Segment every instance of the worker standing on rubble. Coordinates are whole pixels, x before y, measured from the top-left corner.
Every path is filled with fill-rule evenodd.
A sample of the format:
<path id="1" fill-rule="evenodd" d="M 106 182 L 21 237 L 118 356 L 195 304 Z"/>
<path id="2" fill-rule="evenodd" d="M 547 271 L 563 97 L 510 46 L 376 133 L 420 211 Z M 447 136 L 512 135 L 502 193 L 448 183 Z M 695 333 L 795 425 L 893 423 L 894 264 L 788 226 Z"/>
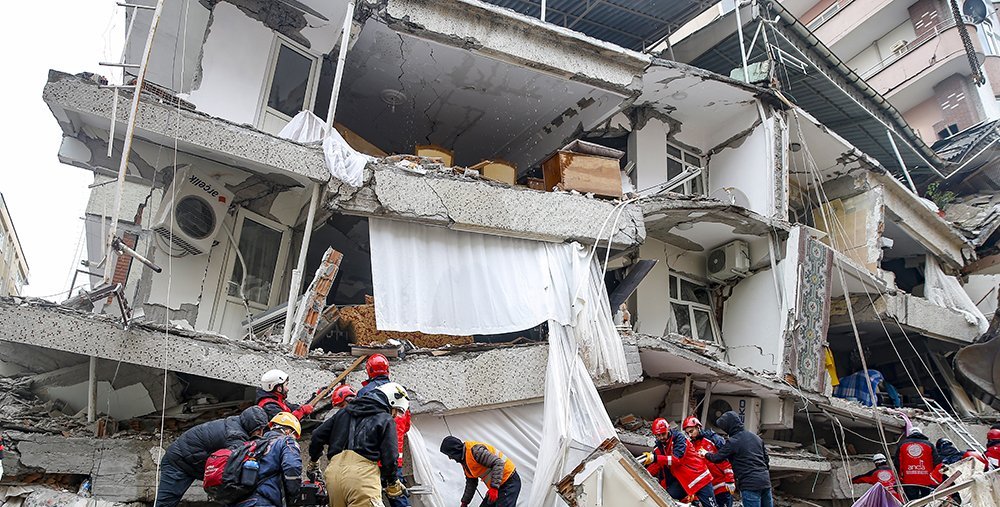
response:
<path id="1" fill-rule="evenodd" d="M 292 499 L 297 498 L 302 484 L 302 464 L 300 448 L 296 440 L 301 436 L 301 426 L 299 421 L 292 413 L 282 412 L 271 419 L 269 425 L 270 429 L 262 438 L 267 448 L 259 459 L 257 476 L 259 480 L 253 495 L 235 505 L 239 507 L 281 507 L 290 503 Z"/>
<path id="2" fill-rule="evenodd" d="M 898 490 L 898 482 L 895 473 L 889 464 L 885 455 L 881 454 L 874 454 L 872 458 L 875 468 L 868 472 L 854 477 L 850 480 L 854 484 L 880 484 L 902 504 L 904 501 Z"/>
<path id="3" fill-rule="evenodd" d="M 715 496 L 712 485 L 712 475 L 705 460 L 682 432 L 675 428 L 671 429 L 669 423 L 663 418 L 656 418 L 652 424 L 652 432 L 657 444 L 653 451 L 647 452 L 640 456 L 640 461 L 651 475 L 660 479 L 661 484 L 671 497 L 678 500 L 686 499 L 689 503 L 696 496 L 703 507 L 716 507 Z"/>
<path id="4" fill-rule="evenodd" d="M 172 507 L 176 506 L 192 483 L 203 478 L 207 458 L 216 451 L 260 436 L 267 427 L 268 421 L 264 410 L 257 406 L 250 406 L 239 415 L 202 423 L 186 431 L 168 447 L 160 462 L 159 481 L 154 507 Z"/>
<path id="5" fill-rule="evenodd" d="M 732 507 L 733 503 L 732 495 L 735 491 L 735 480 L 731 465 L 727 460 L 719 463 L 708 463 L 708 468 L 712 475 L 712 481 L 716 502 L 719 507 Z M 726 441 L 709 429 L 703 429 L 703 425 L 697 417 L 689 416 L 683 421 L 682 428 L 687 434 L 696 453 L 701 455 L 701 451 L 710 452 L 716 452 L 719 446 L 723 445 Z"/>
<path id="6" fill-rule="evenodd" d="M 313 412 L 314 407 L 309 404 L 299 405 L 286 402 L 288 391 L 287 384 L 289 375 L 281 370 L 273 369 L 262 374 L 260 387 L 257 391 L 256 404 L 265 410 L 269 419 L 282 412 L 290 412 L 299 420 Z"/>
<path id="7" fill-rule="evenodd" d="M 895 460 L 899 469 L 899 476 L 906 497 L 910 500 L 926 497 L 936 484 L 933 477 L 933 471 L 940 461 L 937 451 L 934 446 L 918 427 L 913 427 L 906 438 L 902 440 L 896 451 Z"/>
<path id="8" fill-rule="evenodd" d="M 482 507 L 515 507 L 520 492 L 521 482 L 514 463 L 502 453 L 489 444 L 473 441 L 463 441 L 453 436 L 448 436 L 443 439 L 440 449 L 442 453 L 463 466 L 466 479 L 466 485 L 461 501 L 461 507 L 468 507 L 474 496 L 480 479 L 488 487 L 486 497 L 481 504 Z"/>
<path id="9" fill-rule="evenodd" d="M 718 463 L 727 460 L 732 464 L 737 488 L 741 494 L 743 507 L 773 507 L 773 501 L 769 471 L 769 458 L 763 442 L 759 436 L 746 430 L 738 413 L 734 411 L 728 411 L 717 419 L 716 425 L 730 437 L 715 453 L 706 453 L 705 457 L 709 462 Z"/>
<path id="10" fill-rule="evenodd" d="M 394 417 L 407 411 L 409 404 L 407 392 L 400 384 L 389 382 L 372 391 L 366 396 L 357 398 L 313 431 L 309 448 L 310 464 L 306 467 L 309 473 L 315 472 L 325 445 L 330 461 L 324 473 L 331 507 L 382 507 L 382 484 L 386 484 L 385 491 L 389 499 L 400 497 L 406 490 L 397 478 L 398 451 Z"/>
<path id="11" fill-rule="evenodd" d="M 358 392 L 357 396 L 362 398 L 381 386 L 391 382 L 389 375 L 390 371 L 388 358 L 382 354 L 373 354 L 367 359 L 365 367 L 368 379 L 362 382 L 362 387 Z M 411 413 L 407 410 L 402 414 L 395 417 L 398 449 L 397 478 L 402 484 L 406 484 L 403 474 L 403 453 L 405 445 L 405 437 L 409 430 L 411 422 Z M 390 499 L 390 507 L 410 507 L 408 493 L 399 497 Z"/>
<path id="12" fill-rule="evenodd" d="M 986 452 L 987 466 L 990 468 L 1000 468 L 1000 423 L 992 427 L 987 433 L 987 448 Z"/>

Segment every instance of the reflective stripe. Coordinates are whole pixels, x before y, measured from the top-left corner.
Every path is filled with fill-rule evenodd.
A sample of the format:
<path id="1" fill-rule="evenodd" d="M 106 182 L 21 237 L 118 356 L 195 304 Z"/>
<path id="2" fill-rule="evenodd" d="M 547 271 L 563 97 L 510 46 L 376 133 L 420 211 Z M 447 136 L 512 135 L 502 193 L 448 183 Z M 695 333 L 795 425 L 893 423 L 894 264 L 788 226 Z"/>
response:
<path id="1" fill-rule="evenodd" d="M 692 488 L 699 482 L 705 478 L 710 476 L 710 472 L 706 470 L 705 472 L 704 472 L 693 480 L 688 484 L 688 488 Z"/>

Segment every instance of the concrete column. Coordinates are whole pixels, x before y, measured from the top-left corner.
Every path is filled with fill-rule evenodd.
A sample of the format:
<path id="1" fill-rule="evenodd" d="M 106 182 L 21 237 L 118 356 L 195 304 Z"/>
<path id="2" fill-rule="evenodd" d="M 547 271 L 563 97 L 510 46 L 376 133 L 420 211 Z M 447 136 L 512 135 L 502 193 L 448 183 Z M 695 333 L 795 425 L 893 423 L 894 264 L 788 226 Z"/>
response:
<path id="1" fill-rule="evenodd" d="M 90 356 L 89 361 L 88 392 L 87 414 L 88 422 L 93 423 L 96 419 L 97 387 L 97 380 L 96 376 L 97 360 L 97 356 Z"/>

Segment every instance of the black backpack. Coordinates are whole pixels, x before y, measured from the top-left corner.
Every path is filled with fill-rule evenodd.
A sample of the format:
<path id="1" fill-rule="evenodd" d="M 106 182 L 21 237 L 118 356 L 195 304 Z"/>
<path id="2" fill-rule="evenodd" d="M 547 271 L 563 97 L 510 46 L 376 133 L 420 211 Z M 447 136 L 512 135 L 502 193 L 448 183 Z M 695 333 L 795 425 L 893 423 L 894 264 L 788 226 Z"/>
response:
<path id="1" fill-rule="evenodd" d="M 233 504 L 248 498 L 255 492 L 257 484 L 265 478 L 259 475 L 259 467 L 261 460 L 270 449 L 275 439 L 255 439 L 231 446 L 214 452 L 206 461 L 205 472 L 203 479 L 203 486 L 211 501 L 227 504 Z M 252 465 L 246 466 L 250 462 L 256 462 L 256 468 Z"/>

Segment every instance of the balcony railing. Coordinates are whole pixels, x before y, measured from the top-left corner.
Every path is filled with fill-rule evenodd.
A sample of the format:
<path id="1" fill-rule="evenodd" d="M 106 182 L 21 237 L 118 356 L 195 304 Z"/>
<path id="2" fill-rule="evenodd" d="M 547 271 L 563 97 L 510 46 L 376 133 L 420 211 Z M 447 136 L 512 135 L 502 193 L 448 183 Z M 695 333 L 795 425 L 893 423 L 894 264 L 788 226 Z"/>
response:
<path id="1" fill-rule="evenodd" d="M 855 0 L 837 0 L 823 11 L 805 26 L 812 32 L 813 32 L 825 23 L 831 19 L 838 13 L 848 5 L 852 3 Z"/>
<path id="2" fill-rule="evenodd" d="M 936 38 L 946 31 L 958 25 L 952 16 L 942 21 L 911 41 L 903 41 L 903 44 L 893 50 L 892 54 L 880 61 L 870 68 L 858 74 L 865 80 L 870 78 L 895 62 L 901 59 L 911 52 L 925 43 Z M 974 22 L 971 17 L 965 16 L 961 17 L 963 23 L 973 24 Z"/>

